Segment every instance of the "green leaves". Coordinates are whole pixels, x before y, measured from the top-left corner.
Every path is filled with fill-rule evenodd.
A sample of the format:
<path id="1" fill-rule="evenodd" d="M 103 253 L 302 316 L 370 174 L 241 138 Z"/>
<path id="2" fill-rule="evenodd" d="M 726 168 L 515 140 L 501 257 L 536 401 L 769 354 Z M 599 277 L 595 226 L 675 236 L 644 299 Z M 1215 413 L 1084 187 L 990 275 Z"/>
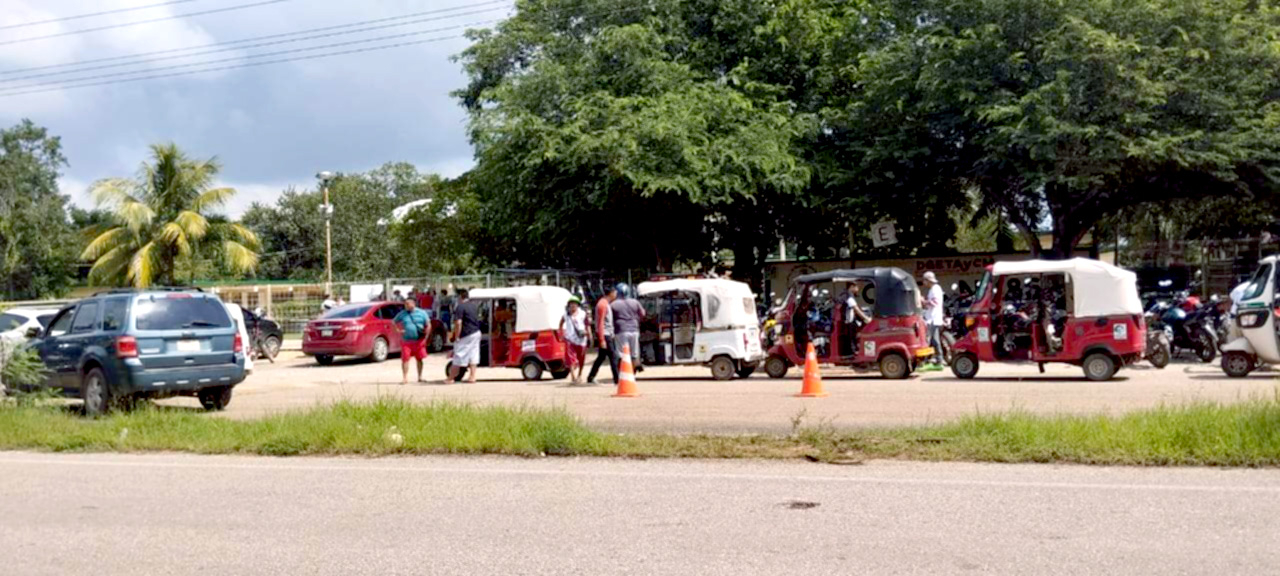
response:
<path id="1" fill-rule="evenodd" d="M 67 199 L 59 193 L 57 179 L 66 162 L 61 152 L 61 141 L 27 119 L 11 128 L 0 130 L 0 275 L 0 297 L 7 299 L 31 299 L 60 296 L 71 284 L 74 261 L 75 236 L 66 215 Z"/>

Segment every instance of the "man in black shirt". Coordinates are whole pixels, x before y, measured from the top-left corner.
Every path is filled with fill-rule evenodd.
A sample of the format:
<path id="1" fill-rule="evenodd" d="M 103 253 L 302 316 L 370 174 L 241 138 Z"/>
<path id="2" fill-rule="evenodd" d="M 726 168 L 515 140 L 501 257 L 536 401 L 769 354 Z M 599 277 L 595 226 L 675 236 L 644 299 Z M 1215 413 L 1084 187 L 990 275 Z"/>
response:
<path id="1" fill-rule="evenodd" d="M 476 371 L 480 358 L 481 324 L 478 310 L 476 304 L 470 300 L 467 290 L 463 289 L 457 291 L 459 302 L 455 310 L 453 334 L 455 340 L 452 359 L 450 367 L 450 380 L 453 384 L 459 381 L 459 370 L 465 366 L 468 370 L 468 383 L 476 383 Z"/>

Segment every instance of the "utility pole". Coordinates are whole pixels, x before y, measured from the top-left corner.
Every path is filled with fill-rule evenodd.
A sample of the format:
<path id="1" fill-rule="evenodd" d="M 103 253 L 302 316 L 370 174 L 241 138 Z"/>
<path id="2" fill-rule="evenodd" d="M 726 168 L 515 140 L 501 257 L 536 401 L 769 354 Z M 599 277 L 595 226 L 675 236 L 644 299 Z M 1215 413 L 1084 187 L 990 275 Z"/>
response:
<path id="1" fill-rule="evenodd" d="M 331 237 L 331 222 L 333 211 L 332 207 L 330 203 L 329 192 L 330 183 L 336 176 L 333 172 L 327 171 L 321 171 L 316 176 L 321 182 L 323 197 L 323 204 L 321 208 L 325 218 L 326 279 L 325 286 L 325 292 L 332 296 L 332 260 Z"/>

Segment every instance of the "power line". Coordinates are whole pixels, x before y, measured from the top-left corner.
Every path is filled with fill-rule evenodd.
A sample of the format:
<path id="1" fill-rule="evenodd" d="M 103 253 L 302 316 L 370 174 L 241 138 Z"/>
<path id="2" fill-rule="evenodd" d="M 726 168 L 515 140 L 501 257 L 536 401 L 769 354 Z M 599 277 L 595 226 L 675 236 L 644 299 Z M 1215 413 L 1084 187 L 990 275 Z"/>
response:
<path id="1" fill-rule="evenodd" d="M 117 72 L 69 79 L 64 82 L 75 83 L 173 70 L 179 70 L 229 62 L 241 61 L 245 59 L 260 58 L 307 52 L 331 48 L 335 48 L 410 37 L 451 30 L 461 29 L 494 22 L 498 20 L 488 20 L 479 22 L 418 31 L 322 45 L 246 55 L 192 63 L 160 67 L 149 70 Z M 12 92 L 48 86 L 59 86 L 55 83 L 36 83 L 0 89 L 0 95 L 8 95 Z"/>
<path id="2" fill-rule="evenodd" d="M 169 49 L 73 62 L 4 70 L 0 71 L 0 76 L 18 73 L 70 67 L 78 67 L 101 63 L 183 52 L 199 51 L 220 46 L 229 46 L 317 33 L 403 20 L 464 10 L 469 10 L 497 4 L 508 6 L 512 0 L 491 0 L 470 5 L 458 6 L 358 22 L 328 26 L 292 32 L 253 37 L 230 41 L 211 43 L 197 46 Z"/>
<path id="3" fill-rule="evenodd" d="M 170 1 L 147 5 L 123 8 L 56 18 L 0 26 L 0 30 L 19 28 L 90 18 L 100 16 L 134 11 L 192 2 L 198 0 L 170 0 Z"/>
<path id="4" fill-rule="evenodd" d="M 507 0 L 498 0 L 503 5 L 445 15 L 354 29 L 300 37 L 218 48 L 187 54 L 181 54 L 77 69 L 39 73 L 9 78 L 0 78 L 0 84 L 40 78 L 78 74 L 108 69 L 141 65 L 170 60 L 189 58 L 239 50 L 294 43 L 366 32 L 383 29 L 443 20 L 491 12 L 508 8 Z M 73 83 L 78 79 L 65 80 Z M 134 73 L 142 71 L 124 73 Z"/>
<path id="5" fill-rule="evenodd" d="M 267 0 L 258 2 L 187 13 L 143 20 L 139 20 L 91 28 L 72 30 L 54 34 L 16 39 L 0 42 L 0 46 L 6 46 L 23 43 L 95 32 L 177 19 L 232 11 L 263 6 L 285 2 L 290 0 Z"/>
<path id="6" fill-rule="evenodd" d="M 124 79 L 110 80 L 80 84 L 66 85 L 60 85 L 32 90 L 0 93 L 0 97 L 14 96 L 96 86 L 125 83 L 152 79 L 176 77 L 202 73 L 260 66 L 281 63 L 311 60 L 321 58 L 367 52 L 466 38 L 462 33 L 455 35 L 404 42 L 380 46 L 376 46 L 305 56 L 246 63 L 180 72 L 157 74 Z"/>

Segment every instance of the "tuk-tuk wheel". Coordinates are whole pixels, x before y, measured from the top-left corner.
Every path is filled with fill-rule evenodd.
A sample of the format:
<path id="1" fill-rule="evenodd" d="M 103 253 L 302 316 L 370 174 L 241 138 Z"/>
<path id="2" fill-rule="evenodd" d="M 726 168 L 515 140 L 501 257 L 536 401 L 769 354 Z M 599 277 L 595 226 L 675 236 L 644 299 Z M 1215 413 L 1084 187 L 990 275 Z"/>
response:
<path id="1" fill-rule="evenodd" d="M 1229 377 L 1238 378 L 1247 376 L 1253 370 L 1253 360 L 1246 353 L 1237 351 L 1231 351 L 1224 354 L 1221 364 L 1224 371 Z"/>
<path id="2" fill-rule="evenodd" d="M 726 381 L 732 379 L 737 370 L 735 363 L 730 357 L 721 355 L 713 358 L 710 364 L 711 372 L 714 380 L 721 381 Z"/>
<path id="3" fill-rule="evenodd" d="M 1107 354 L 1099 352 L 1095 352 L 1087 356 L 1082 364 L 1085 375 L 1089 380 L 1096 381 L 1105 381 L 1111 379 L 1116 372 L 1117 368 L 1115 360 Z"/>
<path id="4" fill-rule="evenodd" d="M 779 356 L 770 356 L 765 363 L 765 371 L 770 378 L 779 379 L 785 377 L 789 367 L 788 362 L 783 358 Z"/>
<path id="5" fill-rule="evenodd" d="M 541 378 L 543 371 L 542 363 L 534 359 L 527 359 L 522 363 L 521 368 L 522 375 L 525 380 L 538 380 Z"/>
<path id="6" fill-rule="evenodd" d="M 955 355 L 951 364 L 951 368 L 955 376 L 962 379 L 971 379 L 977 374 L 979 367 L 978 359 L 972 354 L 966 353 L 961 353 Z"/>
<path id="7" fill-rule="evenodd" d="M 909 375 L 910 367 L 905 358 L 899 354 L 893 353 L 887 353 L 879 360 L 879 368 L 883 378 L 890 379 L 904 379 Z"/>

